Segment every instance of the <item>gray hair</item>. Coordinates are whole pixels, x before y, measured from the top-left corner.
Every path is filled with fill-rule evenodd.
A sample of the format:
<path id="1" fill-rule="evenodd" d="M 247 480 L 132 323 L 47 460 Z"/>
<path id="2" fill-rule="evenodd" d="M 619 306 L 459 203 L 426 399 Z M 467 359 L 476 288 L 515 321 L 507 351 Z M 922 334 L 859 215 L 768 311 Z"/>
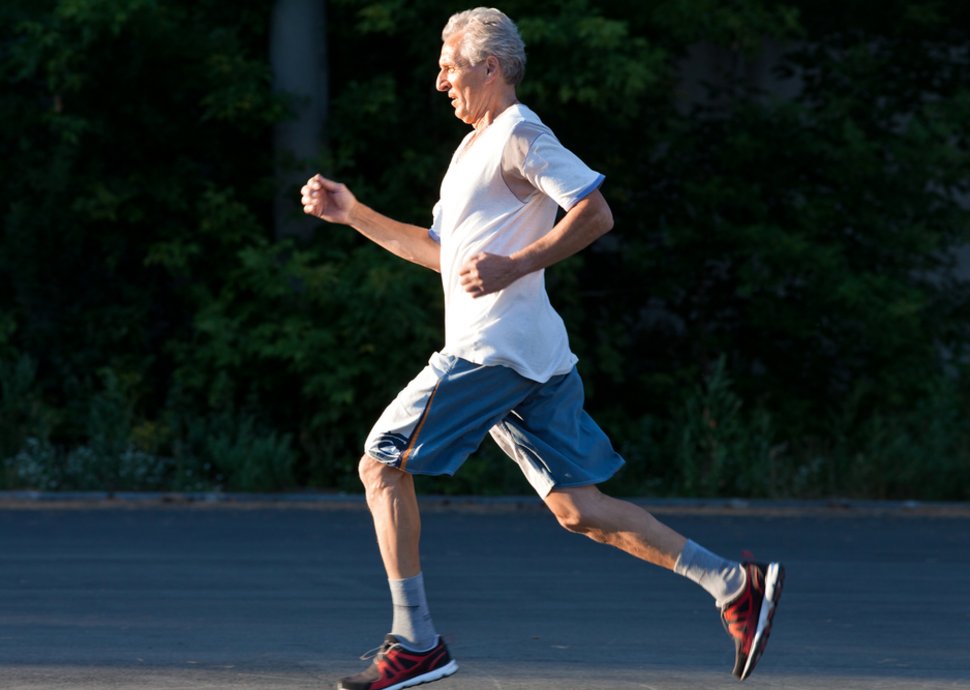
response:
<path id="1" fill-rule="evenodd" d="M 442 42 L 457 33 L 463 33 L 460 54 L 473 65 L 480 63 L 490 55 L 495 56 L 499 61 L 503 76 L 508 83 L 518 85 L 524 77 L 526 60 L 524 43 L 514 22 L 500 10 L 493 8 L 480 7 L 453 14 L 442 31 Z"/>

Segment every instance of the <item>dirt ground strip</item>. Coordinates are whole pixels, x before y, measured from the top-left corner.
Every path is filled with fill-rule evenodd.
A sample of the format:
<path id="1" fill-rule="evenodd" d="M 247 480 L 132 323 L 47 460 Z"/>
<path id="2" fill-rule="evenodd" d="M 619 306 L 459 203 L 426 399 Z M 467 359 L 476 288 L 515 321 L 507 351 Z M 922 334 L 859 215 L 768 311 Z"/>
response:
<path id="1" fill-rule="evenodd" d="M 246 494 L 240 493 L 66 492 L 0 491 L 0 510 L 129 508 L 130 509 L 170 507 L 209 509 L 226 509 L 367 510 L 363 495 L 335 493 Z M 781 517 L 817 516 L 822 517 L 876 517 L 883 516 L 970 519 L 970 502 L 872 501 L 841 499 L 813 500 L 683 499 L 638 497 L 623 497 L 657 515 L 707 515 Z M 419 499 L 422 511 L 511 513 L 546 510 L 541 500 L 535 496 L 458 496 L 420 495 Z"/>

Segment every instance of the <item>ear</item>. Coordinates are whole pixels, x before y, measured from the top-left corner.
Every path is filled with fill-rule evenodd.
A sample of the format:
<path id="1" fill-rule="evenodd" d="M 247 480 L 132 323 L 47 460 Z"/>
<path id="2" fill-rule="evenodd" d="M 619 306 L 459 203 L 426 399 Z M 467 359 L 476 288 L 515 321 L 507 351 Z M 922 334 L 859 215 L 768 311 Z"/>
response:
<path id="1" fill-rule="evenodd" d="M 485 59 L 486 71 L 486 77 L 491 78 L 500 76 L 500 64 L 497 57 L 490 55 Z"/>

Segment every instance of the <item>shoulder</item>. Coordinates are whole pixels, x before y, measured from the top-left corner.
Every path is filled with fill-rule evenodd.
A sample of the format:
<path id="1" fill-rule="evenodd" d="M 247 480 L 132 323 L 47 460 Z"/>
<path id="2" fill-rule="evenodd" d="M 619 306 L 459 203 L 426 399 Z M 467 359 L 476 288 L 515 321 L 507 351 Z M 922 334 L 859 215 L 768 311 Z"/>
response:
<path id="1" fill-rule="evenodd" d="M 521 104 L 517 104 L 508 124 L 508 132 L 503 153 L 503 160 L 506 167 L 516 167 L 524 161 L 536 142 L 544 138 L 548 141 L 558 143 L 549 127 L 544 124 L 532 110 Z"/>
<path id="2" fill-rule="evenodd" d="M 521 104 L 516 104 L 510 108 L 508 127 L 510 138 L 531 142 L 543 134 L 553 135 L 551 129 L 543 123 L 537 114 L 526 106 Z"/>

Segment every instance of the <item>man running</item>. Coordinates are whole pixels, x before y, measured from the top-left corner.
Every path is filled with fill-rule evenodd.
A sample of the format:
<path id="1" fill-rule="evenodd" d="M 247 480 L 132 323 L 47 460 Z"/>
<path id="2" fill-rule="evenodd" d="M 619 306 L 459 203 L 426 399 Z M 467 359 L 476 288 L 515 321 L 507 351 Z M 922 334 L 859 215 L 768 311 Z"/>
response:
<path id="1" fill-rule="evenodd" d="M 430 229 L 398 222 L 360 203 L 346 186 L 316 174 L 302 189 L 304 212 L 333 223 L 346 224 L 395 255 L 441 273 L 445 303 L 445 344 L 381 415 L 367 438 L 359 467 L 392 597 L 394 620 L 370 667 L 339 682 L 340 690 L 395 690 L 448 677 L 459 668 L 434 626 L 426 598 L 419 552 L 420 518 L 412 475 L 453 475 L 488 433 L 518 466 L 562 526 L 693 580 L 711 594 L 737 650 L 733 674 L 742 681 L 751 674 L 766 644 L 785 575 L 781 564 L 727 561 L 672 530 L 637 505 L 604 495 L 597 487 L 624 464 L 601 429 L 583 409 L 583 386 L 562 320 L 550 304 L 544 285 L 544 269 L 587 247 L 614 226 L 611 211 L 600 190 L 604 178 L 564 147 L 533 111 L 518 101 L 515 90 L 525 74 L 525 48 L 515 24 L 498 9 L 478 8 L 452 15 L 443 31 L 436 87 L 448 96 L 457 118 L 473 127 L 456 150 L 442 182 Z M 556 223 L 557 207 L 566 212 Z"/>

